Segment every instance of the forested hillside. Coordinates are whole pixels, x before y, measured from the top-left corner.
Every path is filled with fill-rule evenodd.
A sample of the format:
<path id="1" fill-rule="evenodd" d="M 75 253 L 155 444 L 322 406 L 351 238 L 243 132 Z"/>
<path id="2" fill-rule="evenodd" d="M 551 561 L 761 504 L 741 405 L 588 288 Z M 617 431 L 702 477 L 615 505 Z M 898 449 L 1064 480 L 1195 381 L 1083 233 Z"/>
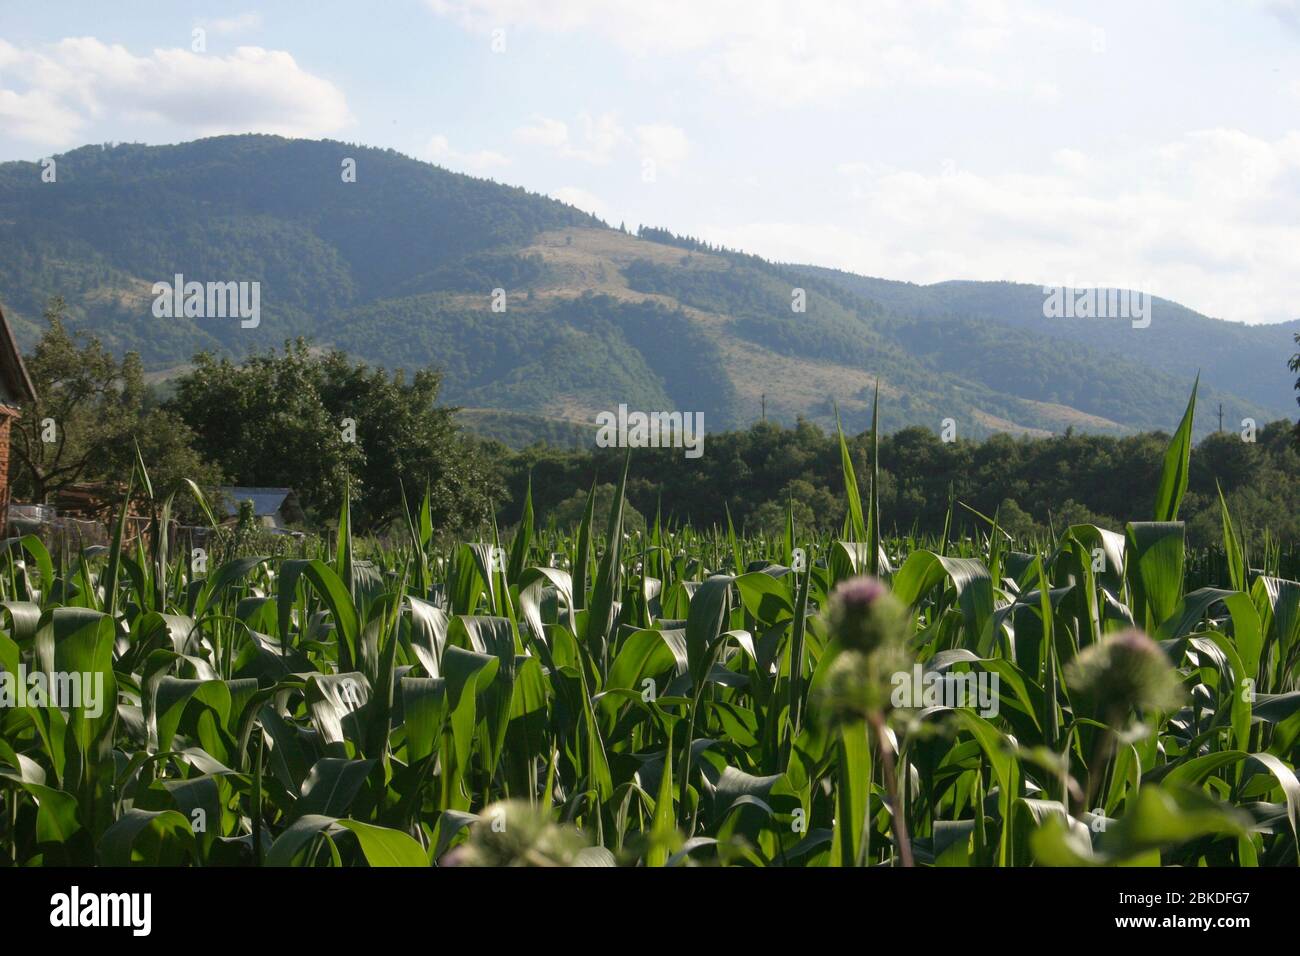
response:
<path id="1" fill-rule="evenodd" d="M 340 143 L 252 135 L 223 137 L 173 146 L 87 146 L 56 157 L 55 182 L 44 182 L 37 163 L 0 164 L 0 298 L 24 348 L 36 342 L 46 301 L 62 296 L 69 328 L 91 330 L 117 355 L 135 351 L 155 383 L 189 366 L 199 350 L 241 357 L 300 336 L 388 368 L 443 370 L 443 398 L 471 409 L 465 420 L 515 444 L 588 426 L 598 412 L 625 403 L 639 408 L 702 411 L 708 430 L 744 427 L 762 417 L 792 425 L 800 416 L 829 427 L 838 412 L 848 430 L 864 429 L 876 384 L 893 413 L 891 427 L 917 426 L 938 432 L 947 418 L 964 438 L 1000 432 L 1045 435 L 1073 430 L 1117 434 L 1165 426 L 1177 416 L 1199 369 L 1203 408 L 1223 407 L 1228 424 L 1250 416 L 1261 424 L 1291 413 L 1283 327 L 1251 328 L 1209 319 L 1161 299 L 1146 330 L 1103 320 L 1044 320 L 1041 288 L 1003 284 L 949 283 L 925 287 L 772 262 L 649 227 L 632 236 L 565 204 L 520 189 L 455 173 L 388 151 Z M 186 281 L 259 283 L 261 312 L 254 328 L 234 318 L 157 317 L 152 286 L 180 274 Z M 1198 423 L 1203 436 L 1215 421 L 1204 413 Z"/>

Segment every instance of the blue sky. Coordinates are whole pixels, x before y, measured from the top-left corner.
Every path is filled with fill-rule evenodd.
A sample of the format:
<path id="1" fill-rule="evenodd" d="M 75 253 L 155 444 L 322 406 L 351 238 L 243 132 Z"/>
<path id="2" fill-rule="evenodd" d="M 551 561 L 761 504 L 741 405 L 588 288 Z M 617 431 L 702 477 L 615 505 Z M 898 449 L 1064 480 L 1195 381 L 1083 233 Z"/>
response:
<path id="1" fill-rule="evenodd" d="M 5 0 L 0 5 L 0 159 L 32 160 L 93 141 L 175 142 L 223 132 L 261 131 L 362 142 L 550 194 L 618 223 L 659 225 L 778 259 L 810 262 L 920 283 L 960 278 L 1139 287 L 1231 321 L 1276 321 L 1300 316 L 1293 301 L 1300 256 L 1300 0 L 1193 0 L 1061 3 L 978 0 L 391 0 L 381 3 L 78 2 L 31 5 Z"/>

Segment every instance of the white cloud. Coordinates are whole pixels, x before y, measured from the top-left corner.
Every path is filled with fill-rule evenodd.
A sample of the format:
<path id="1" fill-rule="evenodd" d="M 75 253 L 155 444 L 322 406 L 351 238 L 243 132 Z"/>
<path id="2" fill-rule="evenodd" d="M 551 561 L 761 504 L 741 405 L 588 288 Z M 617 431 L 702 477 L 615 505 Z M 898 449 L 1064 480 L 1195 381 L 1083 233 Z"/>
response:
<path id="1" fill-rule="evenodd" d="M 561 121 L 545 117 L 536 117 L 532 123 L 515 130 L 515 138 L 520 142 L 528 144 L 540 145 L 559 150 L 568 144 L 568 129 L 567 124 Z"/>
<path id="2" fill-rule="evenodd" d="M 1053 152 L 1051 157 L 1054 164 L 1064 172 L 1072 175 L 1081 176 L 1085 175 L 1094 168 L 1088 157 L 1078 149 L 1070 148 L 1060 148 Z"/>
<path id="3" fill-rule="evenodd" d="M 1252 0 L 1252 5 L 1261 8 L 1279 21 L 1282 25 L 1291 30 L 1300 33 L 1300 0 Z"/>
<path id="4" fill-rule="evenodd" d="M 650 158 L 660 165 L 671 169 L 681 164 L 686 158 L 690 150 L 689 138 L 681 128 L 666 124 L 650 124 L 636 127 L 635 131 L 638 148 L 644 158 Z"/>
<path id="5" fill-rule="evenodd" d="M 83 124 L 82 116 L 75 110 L 64 106 L 55 95 L 43 90 L 31 90 L 21 93 L 8 89 L 0 89 L 0 123 L 16 137 L 43 145 L 62 145 L 73 141 Z"/>
<path id="6" fill-rule="evenodd" d="M 126 122 L 156 123 L 189 136 L 256 131 L 292 136 L 317 136 L 335 133 L 352 121 L 343 92 L 329 81 L 303 70 L 288 52 L 244 46 L 225 56 L 179 49 L 158 49 L 145 56 L 137 56 L 121 45 L 108 45 L 93 37 L 69 38 L 39 49 L 24 49 L 0 40 L 0 74 L 7 86 L 0 89 L 0 115 L 13 122 L 16 135 L 41 145 L 62 146 L 74 144 L 92 122 L 120 125 Z M 17 80 L 26 88 L 18 90 L 8 86 Z"/>
<path id="7" fill-rule="evenodd" d="M 596 165 L 603 165 L 609 162 L 616 150 L 630 141 L 626 132 L 620 124 L 616 114 L 608 112 L 597 116 L 584 112 L 577 116 L 578 136 L 571 136 L 569 125 L 563 121 L 543 116 L 534 117 L 531 123 L 516 129 L 514 135 L 519 142 L 547 147 L 564 158 L 578 160 Z"/>
<path id="8" fill-rule="evenodd" d="M 593 214 L 607 222 L 611 220 L 609 207 L 607 203 L 587 190 L 573 186 L 565 186 L 551 191 L 549 195 L 553 198 L 574 206 L 582 210 Z"/>
<path id="9" fill-rule="evenodd" d="M 1293 283 L 1300 246 L 1300 132 L 1265 141 L 1235 130 L 1213 129 L 1191 133 L 1163 145 L 1122 154 L 1059 150 L 1048 172 L 977 173 L 968 169 L 921 171 L 850 162 L 838 164 L 852 202 L 847 218 L 820 222 L 759 221 L 691 230 L 711 240 L 786 261 L 812 262 L 866 274 L 926 283 L 956 278 L 1007 279 L 1040 284 L 1142 288 L 1219 318 L 1252 322 L 1297 317 Z"/>
<path id="10" fill-rule="evenodd" d="M 1018 49 L 1057 50 L 1078 55 L 1088 51 L 1095 31 L 1080 18 L 992 0 L 875 0 L 867 10 L 859 0 L 721 0 L 659 0 L 654 4 L 638 0 L 425 0 L 430 9 L 469 30 L 520 29 L 556 35 L 582 33 L 606 40 L 634 57 L 687 56 L 720 87 L 745 93 L 764 103 L 788 106 L 825 103 L 856 92 L 907 87 L 1010 93 L 1050 102 L 1054 91 L 1027 79 L 1023 57 L 1011 54 Z"/>
<path id="11" fill-rule="evenodd" d="M 1060 91 L 1058 86 L 1051 82 L 1034 82 L 1030 88 L 1030 99 L 1037 103 L 1051 105 L 1057 103 L 1060 99 Z"/>
<path id="12" fill-rule="evenodd" d="M 425 146 L 424 155 L 435 163 L 451 168 L 461 169 L 476 173 L 485 173 L 510 165 L 510 158 L 498 152 L 489 150 L 464 152 L 453 149 L 447 137 L 439 134 L 432 137 Z"/>
<path id="13" fill-rule="evenodd" d="M 858 160 L 838 163 L 835 167 L 835 171 L 840 174 L 857 177 L 865 176 L 884 168 L 879 163 Z"/>
<path id="14" fill-rule="evenodd" d="M 684 130 L 671 124 L 657 123 L 637 125 L 629 133 L 621 124 L 616 114 L 606 113 L 596 116 L 585 112 L 577 115 L 577 135 L 572 134 L 568 123 L 551 117 L 536 116 L 527 124 L 516 129 L 513 134 L 516 141 L 545 148 L 561 157 L 597 165 L 607 165 L 624 147 L 634 147 L 639 161 L 652 160 L 660 167 L 670 171 L 680 166 L 690 152 L 690 141 Z"/>
<path id="15" fill-rule="evenodd" d="M 209 31 L 221 35 L 228 35 L 260 29 L 263 21 L 262 14 L 255 12 L 246 12 L 232 17 L 209 20 L 202 20 L 198 23 Z"/>

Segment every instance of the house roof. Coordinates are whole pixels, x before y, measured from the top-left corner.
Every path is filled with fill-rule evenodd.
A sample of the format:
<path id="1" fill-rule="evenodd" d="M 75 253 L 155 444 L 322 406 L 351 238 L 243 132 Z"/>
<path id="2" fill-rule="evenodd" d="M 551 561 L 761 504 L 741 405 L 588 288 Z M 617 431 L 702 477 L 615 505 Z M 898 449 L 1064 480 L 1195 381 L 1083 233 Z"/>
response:
<path id="1" fill-rule="evenodd" d="M 290 488 L 280 488 L 233 486 L 226 486 L 218 489 L 223 499 L 224 512 L 228 516 L 238 515 L 240 502 L 248 500 L 253 501 L 255 516 L 260 517 L 273 515 L 280 511 L 285 502 L 295 492 Z"/>
<path id="2" fill-rule="evenodd" d="M 6 397 L 13 402 L 18 403 L 33 401 L 36 397 L 36 393 L 9 323 L 0 308 L 0 381 Z"/>

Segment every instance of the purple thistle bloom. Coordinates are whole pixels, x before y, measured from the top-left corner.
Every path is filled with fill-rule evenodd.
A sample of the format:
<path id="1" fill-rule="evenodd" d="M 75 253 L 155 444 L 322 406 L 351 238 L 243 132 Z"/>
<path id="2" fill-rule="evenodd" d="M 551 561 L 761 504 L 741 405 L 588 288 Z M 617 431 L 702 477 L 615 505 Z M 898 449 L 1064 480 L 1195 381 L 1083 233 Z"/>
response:
<path id="1" fill-rule="evenodd" d="M 1149 637 L 1137 629 L 1128 629 L 1105 637 L 1099 642 L 1086 647 L 1066 668 L 1067 686 L 1080 700 L 1111 720 L 1121 720 L 1131 710 L 1168 710 L 1177 707 L 1182 698 L 1179 675 L 1159 646 Z"/>
<path id="2" fill-rule="evenodd" d="M 832 632 L 845 648 L 869 653 L 879 648 L 902 643 L 906 633 L 906 610 L 881 580 L 870 576 L 860 576 L 842 582 L 833 592 L 829 601 L 828 614 Z"/>

